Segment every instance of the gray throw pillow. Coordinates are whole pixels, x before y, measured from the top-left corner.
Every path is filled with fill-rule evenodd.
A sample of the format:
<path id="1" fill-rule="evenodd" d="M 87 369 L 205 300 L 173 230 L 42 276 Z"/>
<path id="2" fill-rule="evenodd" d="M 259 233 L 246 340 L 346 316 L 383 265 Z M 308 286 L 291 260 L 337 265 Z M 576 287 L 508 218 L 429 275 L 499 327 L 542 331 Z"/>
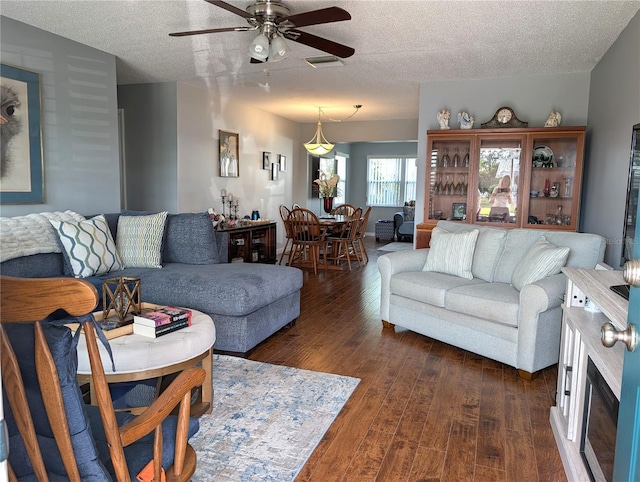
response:
<path id="1" fill-rule="evenodd" d="M 169 215 L 167 219 L 166 234 L 163 256 L 163 263 L 179 263 L 195 265 L 216 264 L 220 262 L 218 255 L 218 249 L 213 225 L 209 213 L 186 213 Z"/>

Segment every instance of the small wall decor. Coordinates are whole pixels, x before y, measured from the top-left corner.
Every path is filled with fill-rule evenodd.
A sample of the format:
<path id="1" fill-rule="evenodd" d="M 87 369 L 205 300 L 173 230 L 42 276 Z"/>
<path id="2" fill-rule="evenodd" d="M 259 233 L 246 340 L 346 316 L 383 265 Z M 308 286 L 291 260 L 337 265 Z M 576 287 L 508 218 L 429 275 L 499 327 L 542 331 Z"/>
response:
<path id="1" fill-rule="evenodd" d="M 269 152 L 263 152 L 262 155 L 263 155 L 262 160 L 262 168 L 266 170 L 272 169 L 271 168 L 271 163 L 270 159 L 271 157 L 271 153 Z"/>
<path id="2" fill-rule="evenodd" d="M 275 181 L 279 180 L 279 164 L 277 163 L 272 163 L 271 166 L 271 177 L 273 181 Z"/>
<path id="3" fill-rule="evenodd" d="M 544 125 L 544 127 L 555 127 L 560 126 L 561 120 L 562 118 L 560 113 L 555 111 L 556 110 L 551 110 L 550 114 Z"/>
<path id="4" fill-rule="evenodd" d="M 437 119 L 441 130 L 451 129 L 450 128 L 448 124 L 450 117 L 450 113 L 449 111 L 445 109 L 441 109 L 437 114 Z"/>
<path id="5" fill-rule="evenodd" d="M 455 220 L 462 220 L 466 219 L 466 203 L 452 203 L 452 219 Z"/>
<path id="6" fill-rule="evenodd" d="M 284 155 L 279 155 L 279 159 L 278 157 L 280 171 L 286 171 L 286 156 Z"/>
<path id="7" fill-rule="evenodd" d="M 1 137 L 0 148 L 0 203 L 5 204 L 44 203 L 41 127 L 40 74 L 19 68 L 0 64 L 0 92 L 2 108 L 0 130 Z"/>
<path id="8" fill-rule="evenodd" d="M 219 130 L 219 144 L 220 166 L 220 177 L 239 177 L 239 134 Z"/>

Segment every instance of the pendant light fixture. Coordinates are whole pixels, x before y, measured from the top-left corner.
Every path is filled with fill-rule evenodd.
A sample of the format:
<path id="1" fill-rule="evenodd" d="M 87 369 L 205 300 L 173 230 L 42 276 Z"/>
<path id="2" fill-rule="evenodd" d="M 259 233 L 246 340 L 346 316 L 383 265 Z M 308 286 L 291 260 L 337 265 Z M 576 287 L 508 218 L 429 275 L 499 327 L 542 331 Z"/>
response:
<path id="1" fill-rule="evenodd" d="M 311 154 L 319 156 L 324 155 L 328 153 L 334 148 L 334 144 L 331 144 L 323 135 L 321 126 L 320 117 L 321 108 L 318 108 L 318 118 L 317 129 L 314 137 L 308 142 L 304 144 L 305 149 Z"/>

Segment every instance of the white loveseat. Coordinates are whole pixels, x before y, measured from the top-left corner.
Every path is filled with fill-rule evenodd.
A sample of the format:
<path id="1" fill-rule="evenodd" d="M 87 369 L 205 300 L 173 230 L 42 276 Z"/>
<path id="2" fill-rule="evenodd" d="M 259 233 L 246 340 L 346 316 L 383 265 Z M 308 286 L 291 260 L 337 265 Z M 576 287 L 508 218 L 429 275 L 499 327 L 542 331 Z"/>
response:
<path id="1" fill-rule="evenodd" d="M 445 221 L 440 221 L 432 233 L 431 248 L 389 253 L 377 258 L 381 279 L 381 318 L 386 326 L 397 325 L 517 368 L 521 376 L 529 379 L 535 372 L 558 362 L 561 321 L 561 303 L 567 278 L 559 271 L 562 266 L 592 268 L 603 259 L 606 243 L 603 237 L 592 234 L 532 229 L 506 229 Z M 423 270 L 429 260 L 429 270 Z"/>

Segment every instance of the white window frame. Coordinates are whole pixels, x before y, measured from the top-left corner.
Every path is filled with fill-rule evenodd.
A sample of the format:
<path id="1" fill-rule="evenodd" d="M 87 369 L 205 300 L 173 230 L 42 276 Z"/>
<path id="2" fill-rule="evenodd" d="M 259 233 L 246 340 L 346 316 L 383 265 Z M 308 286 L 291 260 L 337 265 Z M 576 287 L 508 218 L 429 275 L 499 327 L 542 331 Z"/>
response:
<path id="1" fill-rule="evenodd" d="M 397 156 L 393 155 L 371 155 L 367 157 L 367 205 L 377 207 L 396 207 L 403 206 L 405 202 L 416 199 L 417 179 L 417 157 L 404 155 Z M 396 163 L 395 170 L 401 179 L 378 180 L 380 181 L 372 180 L 373 174 L 374 162 L 386 161 Z M 379 189 L 374 189 L 377 183 Z M 386 188 L 381 184 L 387 184 Z M 379 192 L 376 193 L 372 192 L 375 190 Z"/>

